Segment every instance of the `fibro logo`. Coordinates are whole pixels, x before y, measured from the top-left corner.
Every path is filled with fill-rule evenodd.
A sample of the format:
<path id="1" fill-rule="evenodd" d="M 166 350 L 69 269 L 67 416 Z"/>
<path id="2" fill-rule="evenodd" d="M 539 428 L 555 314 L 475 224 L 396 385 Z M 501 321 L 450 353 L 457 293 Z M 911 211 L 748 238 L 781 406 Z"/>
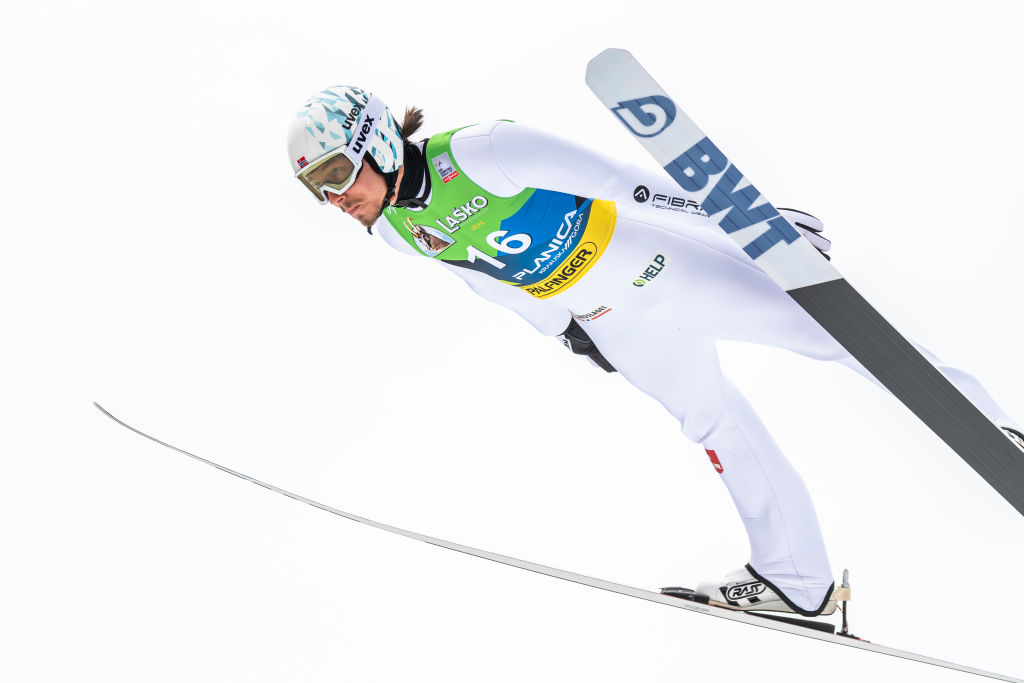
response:
<path id="1" fill-rule="evenodd" d="M 636 135 L 640 137 L 652 137 L 664 131 L 673 121 L 676 115 L 676 108 L 672 100 L 667 97 L 658 95 L 653 95 L 637 99 L 619 102 L 618 106 L 612 108 L 612 112 Z"/>

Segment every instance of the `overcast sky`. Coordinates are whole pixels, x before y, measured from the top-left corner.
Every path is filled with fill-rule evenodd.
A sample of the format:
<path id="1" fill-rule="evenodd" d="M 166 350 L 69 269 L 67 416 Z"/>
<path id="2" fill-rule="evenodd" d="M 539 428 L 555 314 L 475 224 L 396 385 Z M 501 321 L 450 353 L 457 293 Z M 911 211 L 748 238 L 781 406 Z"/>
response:
<path id="1" fill-rule="evenodd" d="M 63 2 L 0 9 L 3 72 L 0 285 L 0 586 L 0 679 L 11 681 L 763 681 L 966 680 L 970 677 L 645 603 L 478 560 L 348 522 L 225 475 L 139 438 L 102 417 L 91 401 L 163 440 L 338 508 L 408 529 L 647 589 L 717 577 L 747 561 L 747 542 L 734 508 L 700 446 L 685 441 L 670 415 L 619 377 L 603 374 L 424 259 L 400 256 L 334 209 L 319 207 L 292 177 L 284 149 L 287 125 L 304 98 L 326 86 L 349 82 L 376 92 L 395 109 L 423 106 L 427 133 L 502 117 L 534 125 L 639 164 L 653 163 L 588 90 L 583 79 L 587 61 L 605 47 L 627 47 L 776 205 L 799 207 L 824 219 L 838 269 L 897 327 L 944 358 L 976 374 L 1010 413 L 1024 419 L 1020 188 L 1024 147 L 1019 10 L 1004 2 L 861 2 L 840 8 L 820 2 L 565 4 L 527 0 L 501 8 L 475 3 Z M 726 371 L 747 394 L 804 478 L 816 502 L 835 570 L 851 568 L 853 631 L 875 642 L 1024 677 L 1015 589 L 1024 559 L 1024 520 L 896 401 L 847 370 L 771 349 L 729 344 L 722 351 Z"/>

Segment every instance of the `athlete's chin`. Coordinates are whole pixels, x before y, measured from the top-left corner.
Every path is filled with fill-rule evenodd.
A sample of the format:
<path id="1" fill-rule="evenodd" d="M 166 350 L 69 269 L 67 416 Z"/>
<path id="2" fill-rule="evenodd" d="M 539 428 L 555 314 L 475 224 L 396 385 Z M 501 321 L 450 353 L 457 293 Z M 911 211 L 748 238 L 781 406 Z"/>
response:
<path id="1" fill-rule="evenodd" d="M 366 213 L 360 212 L 352 216 L 357 220 L 365 227 L 370 228 L 382 215 L 382 209 L 378 209 L 374 211 L 371 210 Z"/>

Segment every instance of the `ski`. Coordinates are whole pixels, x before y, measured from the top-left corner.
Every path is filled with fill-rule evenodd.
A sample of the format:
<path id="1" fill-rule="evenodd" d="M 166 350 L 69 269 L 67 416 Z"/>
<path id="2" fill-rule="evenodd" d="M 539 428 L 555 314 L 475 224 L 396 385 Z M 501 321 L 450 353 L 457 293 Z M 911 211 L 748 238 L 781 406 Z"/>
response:
<path id="1" fill-rule="evenodd" d="M 847 635 L 835 634 L 834 627 L 825 623 L 774 615 L 739 612 L 709 605 L 705 596 L 684 593 L 685 589 L 664 589 L 667 593 L 637 588 L 542 565 L 406 530 L 343 511 L 259 480 L 177 447 L 154 437 L 117 418 L 98 403 L 94 403 L 96 408 L 117 424 L 153 442 L 234 476 L 329 513 L 385 531 L 440 547 L 514 567 L 639 599 L 662 604 L 688 611 L 873 652 L 998 680 L 1020 683 L 1024 680 L 876 644 Z"/>
<path id="2" fill-rule="evenodd" d="M 1024 515 L 1024 453 L 927 360 L 846 281 L 838 270 L 792 227 L 667 94 L 628 51 L 608 48 L 589 61 L 585 78 L 590 89 L 668 173 L 748 255 L 855 358 L 1017 510 Z"/>

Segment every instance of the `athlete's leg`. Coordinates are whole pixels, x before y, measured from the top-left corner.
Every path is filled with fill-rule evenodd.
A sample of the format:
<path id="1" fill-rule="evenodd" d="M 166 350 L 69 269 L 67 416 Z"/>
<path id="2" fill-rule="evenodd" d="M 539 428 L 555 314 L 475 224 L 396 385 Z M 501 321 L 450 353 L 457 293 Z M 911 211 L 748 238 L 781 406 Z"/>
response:
<path id="1" fill-rule="evenodd" d="M 730 251 L 731 246 L 711 237 L 706 242 L 677 233 L 674 240 L 666 237 L 667 233 L 653 225 L 627 221 L 623 225 L 639 241 L 648 241 L 669 256 L 669 265 L 658 276 L 658 287 L 676 292 L 676 296 L 659 295 L 657 303 L 643 302 L 650 313 L 672 324 L 682 326 L 701 338 L 744 341 L 783 348 L 812 358 L 840 362 L 878 384 L 873 377 L 776 283 L 741 253 Z M 914 345 L 952 383 L 990 419 L 998 425 L 1021 430 L 1019 424 L 1006 414 L 976 378 L 964 370 L 946 363 L 923 347 Z"/>
<path id="2" fill-rule="evenodd" d="M 750 564 L 756 571 L 784 592 L 788 598 L 803 609 L 814 610 L 821 605 L 833 580 L 825 546 L 811 499 L 799 475 L 783 455 L 751 406 L 734 386 L 722 375 L 714 343 L 617 309 L 584 325 L 606 357 L 628 381 L 660 402 L 680 421 L 684 435 L 714 453 L 721 467 L 720 472 L 745 526 L 751 546 Z"/>
<path id="3" fill-rule="evenodd" d="M 947 363 L 921 345 L 913 343 L 916 349 L 927 359 L 962 393 L 987 417 L 1000 427 L 1007 427 L 1020 432 L 1024 431 L 1020 424 L 1007 414 L 974 376 L 959 368 Z M 871 381 L 884 390 L 889 391 L 859 362 L 848 354 L 836 360 Z"/>

